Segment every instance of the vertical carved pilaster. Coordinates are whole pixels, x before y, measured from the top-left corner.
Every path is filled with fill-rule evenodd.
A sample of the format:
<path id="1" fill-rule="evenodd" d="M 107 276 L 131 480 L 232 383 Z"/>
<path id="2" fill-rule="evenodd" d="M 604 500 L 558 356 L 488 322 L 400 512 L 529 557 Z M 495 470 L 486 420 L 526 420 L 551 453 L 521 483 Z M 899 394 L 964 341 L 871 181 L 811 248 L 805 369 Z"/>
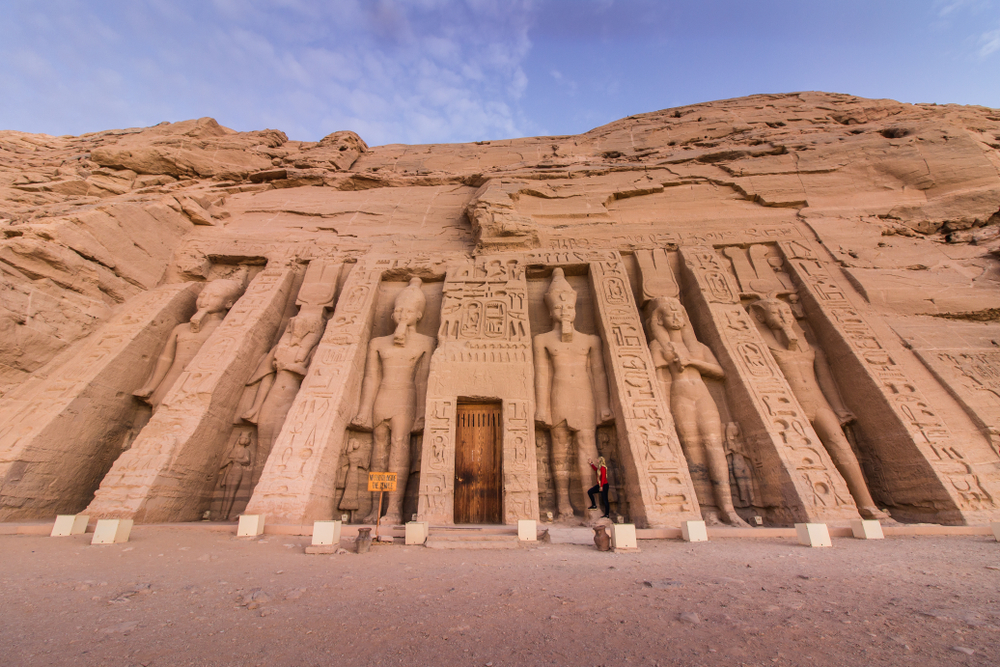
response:
<path id="1" fill-rule="evenodd" d="M 611 252 L 609 259 L 589 263 L 592 290 L 598 318 L 598 326 L 605 345 L 612 401 L 619 432 L 619 452 L 624 464 L 631 511 L 637 524 L 654 526 L 677 525 L 680 521 L 701 518 L 694 490 L 667 405 L 657 380 L 640 319 L 620 256 Z"/>
<path id="2" fill-rule="evenodd" d="M 892 498 L 895 516 L 912 520 L 934 520 L 949 523 L 979 523 L 1000 517 L 1000 484 L 985 471 L 996 464 L 996 456 L 987 447 L 959 441 L 894 356 L 879 340 L 874 330 L 862 314 L 848 299 L 844 290 L 806 242 L 780 242 L 779 246 L 818 335 L 835 360 L 839 377 L 850 385 L 850 391 L 845 391 L 845 401 L 856 414 L 862 431 L 879 434 L 872 445 L 884 466 L 885 490 Z"/>
<path id="3" fill-rule="evenodd" d="M 503 429 L 503 522 L 538 518 L 537 477 L 534 444 L 533 368 L 530 351 L 530 330 L 527 317 L 527 287 L 522 264 L 508 256 L 486 256 L 464 264 L 453 265 L 446 276 L 437 349 L 434 354 L 429 378 L 418 512 L 422 520 L 434 523 L 452 523 L 454 519 L 454 498 L 456 409 L 459 398 L 497 399 L 502 401 Z"/>
<path id="4" fill-rule="evenodd" d="M 247 378 L 275 335 L 293 283 L 293 270 L 289 268 L 267 268 L 259 273 L 168 392 L 156 413 L 128 450 L 116 462 L 102 483 L 88 509 L 91 516 L 129 518 L 142 522 L 195 520 L 207 503 L 214 486 L 216 469 L 232 425 L 232 418 Z"/>
<path id="5" fill-rule="evenodd" d="M 140 387 L 148 374 L 149 360 L 154 360 L 174 326 L 192 316 L 198 286 L 194 282 L 161 287 L 131 299 L 126 309 L 73 350 L 73 356 L 32 391 L 19 390 L 7 396 L 0 405 L 5 424 L 0 429 L 0 520 L 51 516 L 57 513 L 76 513 L 82 509 L 121 451 L 119 447 L 126 431 L 131 427 L 135 409 L 132 393 Z"/>
<path id="6" fill-rule="evenodd" d="M 690 278 L 690 315 L 714 350 L 727 375 L 726 385 L 730 408 L 743 430 L 745 439 L 760 473 L 761 503 L 769 508 L 769 519 L 778 523 L 858 518 L 858 514 L 848 489 L 787 383 L 751 318 L 740 303 L 739 292 L 731 275 L 714 248 L 707 246 L 681 247 L 684 270 Z"/>
<path id="7" fill-rule="evenodd" d="M 372 263 L 361 262 L 352 270 L 345 283 L 333 315 L 327 324 L 323 337 L 317 347 L 307 374 L 284 423 L 247 508 L 247 513 L 262 514 L 281 522 L 306 524 L 333 517 L 337 464 L 346 440 L 346 429 L 360 390 L 382 268 Z"/>

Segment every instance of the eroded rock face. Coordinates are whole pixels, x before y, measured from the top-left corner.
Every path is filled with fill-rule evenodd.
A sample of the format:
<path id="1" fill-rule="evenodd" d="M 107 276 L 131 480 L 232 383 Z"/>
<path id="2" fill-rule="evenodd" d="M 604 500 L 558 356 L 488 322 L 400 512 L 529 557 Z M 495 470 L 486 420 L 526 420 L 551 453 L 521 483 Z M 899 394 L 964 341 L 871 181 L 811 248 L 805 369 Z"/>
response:
<path id="1" fill-rule="evenodd" d="M 752 96 L 629 117 L 583 134 L 446 145 L 368 147 L 354 132 L 337 131 L 317 142 L 291 141 L 278 129 L 236 133 L 207 118 L 68 138 L 0 131 L 0 410 L 0 519 L 82 509 L 96 490 L 93 514 L 163 520 L 237 514 L 245 508 L 285 521 L 374 517 L 378 499 L 365 488 L 366 472 L 395 472 L 404 484 L 392 494 L 390 519 L 480 517 L 503 523 L 546 514 L 586 519 L 584 492 L 593 482 L 576 449 L 607 458 L 613 510 L 641 524 L 660 525 L 701 516 L 737 523 L 759 516 L 772 523 L 868 516 L 964 523 L 1000 517 L 1000 393 L 993 361 L 1000 346 L 1000 111 L 977 107 L 914 105 L 821 93 Z M 393 307 L 409 283 L 419 283 L 427 305 L 406 336 L 424 341 L 430 363 L 413 423 L 374 435 L 348 420 L 358 413 L 365 376 L 365 360 L 400 327 Z M 188 318 L 201 285 L 248 273 L 257 281 L 160 395 L 166 402 L 147 426 L 133 397 L 170 345 L 169 332 Z M 547 368 L 575 367 L 556 340 L 533 350 L 531 342 L 567 329 L 544 296 L 558 275 L 576 295 L 572 339 L 596 342 L 610 403 L 587 428 L 538 412 L 537 395 L 572 407 L 592 399 L 597 371 L 559 391 L 536 384 Z M 497 441 L 476 452 L 498 462 L 485 488 L 468 482 L 466 452 L 472 415 L 492 415 Z M 702 401 L 698 419 L 688 424 L 684 401 Z"/>

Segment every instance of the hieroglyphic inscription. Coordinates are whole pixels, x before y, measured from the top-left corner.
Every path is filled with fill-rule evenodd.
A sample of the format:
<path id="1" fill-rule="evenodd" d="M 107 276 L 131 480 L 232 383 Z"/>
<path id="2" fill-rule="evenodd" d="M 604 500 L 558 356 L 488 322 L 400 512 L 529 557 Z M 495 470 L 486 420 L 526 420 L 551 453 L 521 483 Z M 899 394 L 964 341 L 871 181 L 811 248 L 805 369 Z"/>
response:
<path id="1" fill-rule="evenodd" d="M 1000 350 L 962 349 L 915 350 L 919 357 L 942 382 L 962 405 L 992 443 L 994 450 L 1000 452 Z"/>
<path id="2" fill-rule="evenodd" d="M 424 521 L 451 523 L 454 517 L 453 502 L 455 466 L 455 455 L 456 401 L 452 399 L 433 398 L 429 396 L 427 402 L 424 445 L 421 466 L 420 515 Z"/>
<path id="3" fill-rule="evenodd" d="M 344 285 L 335 310 L 316 349 L 311 365 L 286 419 L 246 511 L 297 522 L 327 519 L 333 516 L 336 491 L 336 473 L 346 441 L 346 428 L 360 389 L 368 340 L 372 326 L 378 287 L 384 269 L 374 262 L 362 262 L 353 268 Z"/>
<path id="4" fill-rule="evenodd" d="M 602 248 L 613 247 L 621 251 L 644 249 L 654 249 L 684 245 L 724 245 L 762 242 L 801 238 L 800 232 L 793 225 L 766 225 L 764 226 L 714 230 L 710 231 L 656 231 L 648 233 L 616 234 L 606 237 L 590 238 L 577 232 L 572 236 L 561 236 L 557 233 L 550 236 L 548 240 L 549 248 L 557 250 L 588 250 L 592 248 Z"/>
<path id="5" fill-rule="evenodd" d="M 848 299 L 842 287 L 806 242 L 781 242 L 779 247 L 787 262 L 790 273 L 816 305 L 829 324 L 848 345 L 873 386 L 891 407 L 898 425 L 905 429 L 910 439 L 938 475 L 947 480 L 946 490 L 959 509 L 966 513 L 995 509 L 999 490 L 992 487 L 977 471 L 965 449 L 965 445 L 952 433 L 942 418 L 937 414 L 916 384 L 881 343 L 872 327 Z M 891 429 L 892 424 L 880 423 L 880 428 Z"/>
<path id="6" fill-rule="evenodd" d="M 164 398 L 159 409 L 128 450 L 116 462 L 102 483 L 88 509 L 92 515 L 134 518 L 139 521 L 190 520 L 198 518 L 211 493 L 218 463 L 223 454 L 242 387 L 253 369 L 253 362 L 264 353 L 280 322 L 293 282 L 293 269 L 285 267 L 268 267 L 257 275 L 226 317 L 187 366 Z"/>
<path id="7" fill-rule="evenodd" d="M 139 387 L 148 371 L 143 364 L 152 358 L 174 326 L 192 314 L 197 290 L 196 284 L 185 283 L 161 287 L 135 297 L 130 303 L 130 308 L 109 321 L 93 336 L 77 347 L 67 361 L 31 392 L 15 392 L 5 397 L 0 410 L 5 417 L 0 432 L 0 516 L 10 520 L 30 512 L 78 511 L 119 453 L 118 438 L 130 424 L 133 405 L 130 393 Z M 39 446 L 49 452 L 44 458 L 32 453 Z M 77 403 L 87 406 L 81 416 L 73 405 Z"/>
<path id="8" fill-rule="evenodd" d="M 532 401 L 514 399 L 505 401 L 503 408 L 504 418 L 503 442 L 504 522 L 510 524 L 515 523 L 520 519 L 538 518 L 538 504 L 537 473 L 534 441 L 534 405 Z"/>
<path id="9" fill-rule="evenodd" d="M 741 304 L 727 263 L 713 247 L 701 246 L 681 249 L 681 255 L 698 288 L 696 296 L 704 301 L 725 353 L 719 357 L 735 389 L 730 395 L 735 399 L 733 408 L 739 410 L 739 403 L 743 403 L 748 411 L 758 417 L 763 431 L 753 440 L 770 451 L 758 452 L 763 457 L 770 457 L 783 471 L 794 487 L 802 507 L 789 509 L 798 518 L 822 519 L 856 515 L 850 493 L 755 326 Z M 782 496 L 781 473 L 776 471 L 762 479 L 762 491 L 767 504 L 788 504 L 791 498 Z"/>
<path id="10" fill-rule="evenodd" d="M 590 263 L 589 270 L 600 330 L 607 349 L 606 359 L 609 363 L 609 378 L 620 440 L 619 451 L 625 465 L 628 481 L 641 495 L 641 501 L 633 505 L 634 511 L 643 506 L 646 515 L 640 520 L 649 525 L 675 525 L 679 519 L 700 517 L 694 491 L 670 414 L 655 373 L 638 312 L 628 285 L 625 267 L 617 253 L 603 253 L 611 257 Z"/>

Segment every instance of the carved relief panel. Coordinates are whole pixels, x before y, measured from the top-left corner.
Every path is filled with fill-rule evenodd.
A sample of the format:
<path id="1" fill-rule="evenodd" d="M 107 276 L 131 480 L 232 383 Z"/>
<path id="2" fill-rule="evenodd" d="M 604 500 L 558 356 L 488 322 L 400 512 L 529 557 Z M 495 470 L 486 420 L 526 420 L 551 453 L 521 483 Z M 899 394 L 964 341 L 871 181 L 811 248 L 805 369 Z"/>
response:
<path id="1" fill-rule="evenodd" d="M 857 517 L 857 513 L 849 491 L 753 320 L 742 304 L 740 287 L 745 279 L 747 288 L 778 287 L 781 280 L 768 273 L 769 264 L 765 255 L 755 252 L 760 274 L 749 257 L 732 252 L 743 267 L 743 280 L 738 284 L 730 268 L 732 258 L 709 246 L 681 248 L 692 308 L 689 312 L 698 323 L 697 328 L 713 340 L 716 352 L 728 376 L 727 391 L 730 409 L 744 433 L 743 440 L 752 457 L 755 469 L 769 471 L 759 482 L 761 502 L 769 519 L 777 523 Z M 788 492 L 789 487 L 796 491 L 792 496 Z"/>
<path id="2" fill-rule="evenodd" d="M 864 398 L 855 402 L 858 419 L 862 431 L 880 434 L 871 440 L 871 458 L 878 462 L 886 493 L 901 518 L 957 523 L 989 520 L 997 516 L 1000 484 L 986 472 L 996 466 L 996 458 L 987 447 L 961 441 L 950 429 L 897 358 L 901 352 L 891 350 L 881 341 L 866 316 L 847 297 L 845 291 L 810 245 L 804 242 L 780 242 L 779 247 L 792 277 L 800 289 L 804 309 L 815 323 L 818 336 L 835 356 L 842 383 L 851 385 L 850 398 Z"/>
<path id="3" fill-rule="evenodd" d="M 655 367 L 646 343 L 645 334 L 621 258 L 617 253 L 608 253 L 606 257 L 589 264 L 590 278 L 601 332 L 610 362 L 609 375 L 619 437 L 619 453 L 622 459 L 629 503 L 635 522 L 650 525 L 675 525 L 678 520 L 700 517 L 693 487 L 666 401 L 656 377 Z"/>
<path id="4" fill-rule="evenodd" d="M 370 260 L 354 265 L 347 276 L 335 309 L 316 348 L 307 373 L 287 415 L 246 511 L 263 514 L 291 522 L 305 522 L 329 519 L 340 513 L 335 508 L 339 462 L 348 439 L 346 429 L 356 404 L 364 369 L 364 360 L 383 269 Z"/>
<path id="5" fill-rule="evenodd" d="M 317 345 L 324 332 L 329 312 L 335 302 L 343 263 L 329 260 L 313 260 L 306 268 L 295 297 L 289 304 L 275 343 L 261 358 L 247 382 L 240 405 L 234 417 L 235 429 L 231 439 L 235 443 L 231 449 L 237 453 L 241 467 L 249 467 L 249 474 L 237 476 L 228 458 L 222 460 L 212 506 L 212 518 L 225 520 L 242 512 L 250 498 L 310 365 Z M 244 456 L 237 445 L 245 437 L 250 439 L 248 450 L 249 463 L 243 461 Z"/>
<path id="6" fill-rule="evenodd" d="M 538 504 L 533 423 L 534 403 L 531 393 L 532 379 L 526 286 L 523 267 L 516 258 L 508 256 L 485 256 L 470 262 L 453 263 L 449 268 L 444 285 L 437 349 L 432 360 L 428 389 L 424 449 L 422 455 L 418 514 L 422 520 L 446 523 L 454 522 L 456 405 L 460 399 L 502 400 L 502 453 L 503 521 L 511 524 L 522 518 L 538 518 Z"/>
<path id="7" fill-rule="evenodd" d="M 130 449 L 121 456 L 104 479 L 89 508 L 91 515 L 129 517 L 141 521 L 188 520 L 198 518 L 210 500 L 218 463 L 223 456 L 242 385 L 252 372 L 251 364 L 261 353 L 277 329 L 294 281 L 292 268 L 278 266 L 260 271 L 237 302 L 185 367 L 164 397 L 148 425 L 142 430 Z M 211 293 L 212 298 L 197 305 L 207 318 L 215 314 L 215 308 L 229 298 L 232 280 L 210 282 L 206 290 L 220 283 L 227 289 Z M 175 366 L 179 358 L 166 359 L 160 358 Z M 178 336 L 177 350 L 182 346 Z"/>

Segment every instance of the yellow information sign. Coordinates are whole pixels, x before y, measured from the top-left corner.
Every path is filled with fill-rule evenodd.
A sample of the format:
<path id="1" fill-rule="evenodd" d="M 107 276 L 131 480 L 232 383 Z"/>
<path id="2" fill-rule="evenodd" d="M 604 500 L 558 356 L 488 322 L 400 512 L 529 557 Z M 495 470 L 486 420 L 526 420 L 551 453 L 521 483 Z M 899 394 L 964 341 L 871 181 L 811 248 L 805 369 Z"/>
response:
<path id="1" fill-rule="evenodd" d="M 368 491 L 377 492 L 387 491 L 391 492 L 396 490 L 397 482 L 397 474 L 386 472 L 370 472 L 368 475 Z"/>

